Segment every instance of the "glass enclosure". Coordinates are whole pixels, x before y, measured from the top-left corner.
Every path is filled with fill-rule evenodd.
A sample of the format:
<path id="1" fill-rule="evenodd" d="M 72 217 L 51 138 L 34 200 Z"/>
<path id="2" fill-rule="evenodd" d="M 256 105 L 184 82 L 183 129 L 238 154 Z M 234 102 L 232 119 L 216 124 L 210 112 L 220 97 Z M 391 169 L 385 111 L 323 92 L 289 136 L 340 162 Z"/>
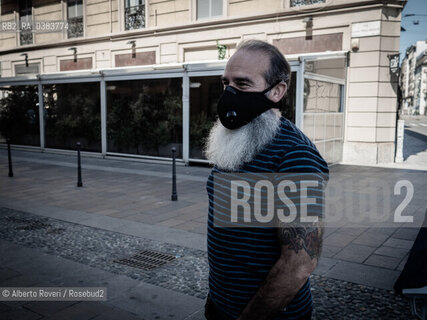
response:
<path id="1" fill-rule="evenodd" d="M 8 138 L 12 144 L 35 146 L 40 146 L 39 116 L 38 97 L 38 89 L 36 85 L 29 85 L 27 86 L 12 86 L 0 87 L 0 138 L 4 143 Z"/>
<path id="2" fill-rule="evenodd" d="M 164 79 L 154 79 L 107 82 L 107 148 L 109 152 L 166 157 L 171 157 L 171 148 L 176 147 L 177 151 L 176 156 L 182 159 L 182 78 L 166 78 Z"/>
<path id="3" fill-rule="evenodd" d="M 217 117 L 217 103 L 223 91 L 221 77 L 226 63 L 206 67 L 202 64 L 190 65 L 190 70 L 184 68 L 166 69 L 131 69 L 103 70 L 102 75 L 94 71 L 81 74 L 47 75 L 26 75 L 28 81 L 0 79 L 0 144 L 10 137 L 12 144 L 67 150 L 76 150 L 76 143 L 80 142 L 84 151 L 101 153 L 105 155 L 120 155 L 162 158 L 170 158 L 172 146 L 177 149 L 176 157 L 185 161 L 206 161 L 202 151 L 207 137 Z M 305 133 L 315 144 L 324 158 L 330 163 L 341 161 L 344 136 L 344 103 L 346 72 L 346 56 L 330 54 L 331 56 L 302 57 L 301 62 L 292 61 L 292 75 L 287 94 L 280 107 L 282 114 L 302 128 Z M 12 86 L 9 81 L 21 84 Z M 39 106 L 39 98 L 44 105 Z"/>
<path id="4" fill-rule="evenodd" d="M 307 61 L 305 62 L 304 83 L 303 128 L 304 133 L 314 142 L 319 151 L 328 163 L 332 163 L 340 161 L 342 157 L 344 134 L 343 126 L 344 124 L 344 90 L 346 61 L 344 57 L 336 58 Z"/>
<path id="5" fill-rule="evenodd" d="M 81 143 L 81 149 L 85 151 L 101 152 L 101 130 L 100 107 L 100 86 L 99 82 L 91 82 L 89 83 L 75 83 L 44 85 L 43 88 L 44 106 L 45 126 L 45 142 L 47 148 L 53 148 L 75 150 L 77 141 Z"/>

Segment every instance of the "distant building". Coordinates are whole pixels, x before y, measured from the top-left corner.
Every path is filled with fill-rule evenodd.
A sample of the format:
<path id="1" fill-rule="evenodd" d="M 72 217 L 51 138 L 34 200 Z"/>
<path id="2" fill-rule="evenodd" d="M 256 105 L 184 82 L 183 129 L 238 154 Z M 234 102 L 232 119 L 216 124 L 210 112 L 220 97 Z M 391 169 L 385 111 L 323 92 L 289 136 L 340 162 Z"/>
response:
<path id="1" fill-rule="evenodd" d="M 405 57 L 402 62 L 400 82 L 402 93 L 402 109 L 400 113 L 410 115 L 425 115 L 427 110 L 426 106 L 427 102 L 427 40 L 423 41 L 418 41 L 407 49 Z"/>
<path id="2" fill-rule="evenodd" d="M 81 141 L 83 150 L 105 156 L 127 156 L 160 159 L 170 158 L 172 145 L 176 147 L 178 158 L 185 163 L 204 161 L 202 150 L 204 140 L 216 117 L 216 103 L 223 89 L 220 80 L 226 62 L 241 41 L 254 38 L 264 40 L 278 47 L 289 60 L 292 70 L 292 85 L 282 111 L 312 139 L 323 156 L 331 163 L 341 162 L 371 164 L 394 161 L 398 78 L 391 70 L 391 57 L 399 52 L 401 12 L 407 1 L 402 0 L 80 0 L 1 0 L 0 65 L 0 108 L 11 113 L 21 130 L 14 132 L 13 144 L 35 147 L 39 150 L 74 150 L 76 141 Z"/>

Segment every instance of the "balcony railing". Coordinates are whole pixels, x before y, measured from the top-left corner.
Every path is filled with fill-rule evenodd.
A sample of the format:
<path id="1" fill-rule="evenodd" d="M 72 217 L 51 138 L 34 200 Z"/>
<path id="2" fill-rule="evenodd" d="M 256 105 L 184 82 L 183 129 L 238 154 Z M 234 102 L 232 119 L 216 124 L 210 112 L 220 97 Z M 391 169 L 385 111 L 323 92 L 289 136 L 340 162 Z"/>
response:
<path id="1" fill-rule="evenodd" d="M 145 5 L 137 5 L 139 6 L 134 6 L 126 8 L 125 9 L 125 30 L 129 30 L 140 29 L 145 27 Z"/>
<path id="2" fill-rule="evenodd" d="M 68 28 L 67 30 L 68 38 L 71 38 L 82 37 L 83 35 L 84 30 L 83 25 L 83 17 L 74 17 L 68 19 Z"/>
<path id="3" fill-rule="evenodd" d="M 20 44 L 23 45 L 33 44 L 33 37 L 32 30 L 21 30 L 20 33 Z"/>
<path id="4" fill-rule="evenodd" d="M 31 17 L 32 16 L 25 16 L 24 18 L 20 18 L 19 21 L 19 26 L 20 32 L 19 36 L 20 40 L 20 45 L 24 45 L 33 44 L 33 35 L 32 31 L 33 27 L 33 23 Z"/>
<path id="5" fill-rule="evenodd" d="M 290 0 L 290 7 L 294 7 L 301 6 L 317 4 L 321 3 L 325 3 L 326 0 Z"/>

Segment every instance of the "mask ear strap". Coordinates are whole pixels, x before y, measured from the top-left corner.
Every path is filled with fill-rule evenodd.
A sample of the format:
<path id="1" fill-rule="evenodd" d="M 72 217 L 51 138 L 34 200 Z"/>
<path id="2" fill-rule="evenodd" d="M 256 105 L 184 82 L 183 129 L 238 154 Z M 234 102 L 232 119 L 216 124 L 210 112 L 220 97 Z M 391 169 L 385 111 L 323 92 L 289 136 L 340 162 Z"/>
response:
<path id="1" fill-rule="evenodd" d="M 282 82 L 282 79 L 278 80 L 272 85 L 263 91 L 261 92 L 264 94 L 268 92 L 278 84 Z"/>

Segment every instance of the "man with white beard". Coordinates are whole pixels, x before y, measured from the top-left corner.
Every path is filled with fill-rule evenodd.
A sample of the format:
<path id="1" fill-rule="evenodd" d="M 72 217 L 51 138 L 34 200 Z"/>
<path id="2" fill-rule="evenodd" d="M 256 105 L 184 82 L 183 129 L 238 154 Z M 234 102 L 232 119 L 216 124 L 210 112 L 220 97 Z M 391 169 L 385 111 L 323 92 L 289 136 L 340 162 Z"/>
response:
<path id="1" fill-rule="evenodd" d="M 214 218 L 229 218 L 229 214 L 217 202 L 222 201 L 215 193 L 214 175 L 224 173 L 276 173 L 303 172 L 325 174 L 329 172 L 328 167 L 314 145 L 293 123 L 281 116 L 278 107 L 288 89 L 291 72 L 287 61 L 277 48 L 263 41 L 251 40 L 239 44 L 236 52 L 227 63 L 223 76 L 224 92 L 218 102 L 218 119 L 211 131 L 206 143 L 205 152 L 207 158 L 214 166 L 207 183 L 209 199 L 208 234 L 209 282 L 209 292 L 205 308 L 205 315 L 208 320 L 220 320 L 237 319 L 241 320 L 284 319 L 311 319 L 312 305 L 309 276 L 315 269 L 320 253 L 323 228 L 319 223 L 304 224 L 296 222 L 273 227 L 246 228 L 242 227 L 220 227 L 214 223 Z"/>

